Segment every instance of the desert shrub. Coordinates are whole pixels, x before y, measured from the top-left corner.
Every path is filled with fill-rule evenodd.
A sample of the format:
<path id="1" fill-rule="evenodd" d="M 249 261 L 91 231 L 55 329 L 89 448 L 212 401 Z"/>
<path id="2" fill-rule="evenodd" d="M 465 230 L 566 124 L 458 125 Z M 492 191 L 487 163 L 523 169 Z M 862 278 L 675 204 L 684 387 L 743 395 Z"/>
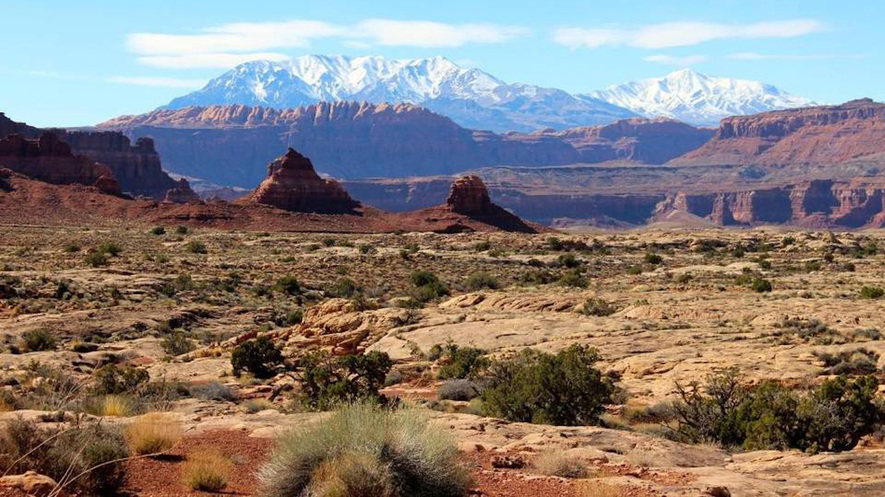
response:
<path id="1" fill-rule="evenodd" d="M 143 455 L 160 454 L 169 450 L 180 440 L 183 434 L 181 426 L 174 414 L 161 412 L 152 412 L 140 416 L 124 428 L 124 436 L 132 454 Z"/>
<path id="2" fill-rule="evenodd" d="M 817 319 L 785 319 L 774 326 L 780 329 L 782 334 L 791 335 L 803 341 L 812 341 L 822 344 L 828 344 L 833 342 L 838 334 L 822 322 Z"/>
<path id="3" fill-rule="evenodd" d="M 881 331 L 875 328 L 866 328 L 864 329 L 858 329 L 854 331 L 855 338 L 875 341 L 883 339 L 883 335 Z"/>
<path id="4" fill-rule="evenodd" d="M 188 455 L 186 460 L 181 469 L 182 483 L 189 488 L 199 491 L 217 493 L 226 487 L 233 469 L 230 459 L 217 452 L 204 451 Z"/>
<path id="5" fill-rule="evenodd" d="M 300 283 L 295 276 L 288 275 L 278 279 L 274 286 L 274 290 L 290 295 L 296 295 L 300 293 L 301 289 Z"/>
<path id="6" fill-rule="evenodd" d="M 772 286 L 771 282 L 765 279 L 760 278 L 756 278 L 752 280 L 751 286 L 752 290 L 758 293 L 771 292 L 772 290 Z"/>
<path id="7" fill-rule="evenodd" d="M 821 270 L 822 266 L 820 261 L 806 261 L 803 266 L 803 269 L 807 272 L 815 272 Z"/>
<path id="8" fill-rule="evenodd" d="M 25 332 L 22 336 L 22 349 L 27 352 L 54 350 L 57 345 L 57 341 L 53 332 L 46 328 L 38 328 Z"/>
<path id="9" fill-rule="evenodd" d="M 176 234 L 181 235 L 185 235 L 189 233 L 189 229 L 187 226 L 181 225 L 176 227 Z"/>
<path id="10" fill-rule="evenodd" d="M 74 243 L 66 243 L 63 248 L 63 251 L 67 253 L 76 253 L 80 252 L 82 247 L 78 244 Z"/>
<path id="11" fill-rule="evenodd" d="M 562 240 L 556 237 L 548 237 L 546 241 L 549 248 L 556 251 L 563 250 L 564 246 Z"/>
<path id="12" fill-rule="evenodd" d="M 618 309 L 610 303 L 600 298 L 591 298 L 586 300 L 582 308 L 582 313 L 586 315 L 603 317 L 613 315 Z"/>
<path id="13" fill-rule="evenodd" d="M 424 270 L 414 271 L 410 276 L 410 281 L 414 287 L 409 294 L 414 300 L 424 303 L 449 294 L 449 290 L 445 286 L 434 273 Z"/>
<path id="14" fill-rule="evenodd" d="M 863 376 L 851 381 L 842 376 L 826 381 L 813 391 L 797 392 L 770 381 L 751 387 L 741 383 L 736 369 L 732 369 L 710 376 L 703 387 L 696 383 L 685 386 L 676 384 L 680 400 L 672 404 L 678 425 L 677 430 L 678 437 L 691 442 L 713 442 L 728 446 L 742 446 L 747 449 L 780 449 L 795 448 L 812 452 L 849 450 L 857 445 L 860 438 L 875 431 L 885 417 L 881 404 L 876 401 L 877 380 L 872 376 Z"/>
<path id="15" fill-rule="evenodd" d="M 782 246 L 789 246 L 795 243 L 796 239 L 792 236 L 788 235 L 783 237 L 781 242 Z"/>
<path id="16" fill-rule="evenodd" d="M 885 295 L 885 291 L 880 287 L 863 286 L 860 292 L 860 297 L 866 299 L 877 299 L 881 298 Z"/>
<path id="17" fill-rule="evenodd" d="M 347 277 L 343 277 L 336 280 L 336 282 L 329 288 L 328 293 L 336 297 L 351 298 L 361 291 L 361 289 L 355 281 Z"/>
<path id="18" fill-rule="evenodd" d="M 649 264 L 653 265 L 657 265 L 663 263 L 663 258 L 659 255 L 655 253 L 646 253 L 644 257 L 644 261 Z"/>
<path id="19" fill-rule="evenodd" d="M 488 415 L 516 421 L 560 425 L 585 425 L 596 424 L 605 405 L 612 402 L 612 396 L 615 392 L 614 378 L 604 374 L 595 367 L 599 357 L 595 349 L 574 345 L 554 355 L 526 349 L 512 358 L 494 362 L 489 369 L 488 387 L 482 394 L 484 412 Z"/>
<path id="20" fill-rule="evenodd" d="M 557 259 L 557 264 L 562 267 L 569 268 L 575 268 L 580 267 L 581 263 L 574 254 L 569 252 L 564 254 L 559 255 Z"/>
<path id="21" fill-rule="evenodd" d="M 103 424 L 75 427 L 66 431 L 55 428 L 40 428 L 35 423 L 17 418 L 7 422 L 0 438 L 0 451 L 16 463 L 5 470 L 10 474 L 19 474 L 31 470 L 50 477 L 63 486 L 67 493 L 81 495 L 114 496 L 125 482 L 125 470 L 122 462 L 114 462 L 129 456 L 126 444 L 119 428 Z"/>
<path id="22" fill-rule="evenodd" d="M 166 234 L 166 232 L 165 228 L 161 226 L 153 227 L 150 233 L 153 235 L 157 236 L 161 236 Z"/>
<path id="23" fill-rule="evenodd" d="M 445 344 L 436 344 L 429 350 L 428 357 L 441 363 L 438 375 L 440 379 L 453 379 L 476 378 L 489 366 L 490 362 L 485 356 L 486 351 L 471 347 L 462 347 L 450 342 Z"/>
<path id="24" fill-rule="evenodd" d="M 283 363 L 283 358 L 280 350 L 268 337 L 260 337 L 254 340 L 250 340 L 243 343 L 236 347 L 232 353 L 231 360 L 234 375 L 239 376 L 243 370 L 247 371 L 258 378 L 269 378 L 273 376 L 277 373 L 278 366 Z"/>
<path id="25" fill-rule="evenodd" d="M 300 383 L 299 401 L 307 408 L 319 410 L 328 410 L 339 405 L 365 401 L 383 404 L 388 400 L 377 391 L 384 385 L 385 379 L 392 366 L 392 361 L 386 353 L 374 351 L 368 353 L 335 357 L 323 351 L 317 351 L 303 355 L 294 365 L 294 375 Z"/>
<path id="26" fill-rule="evenodd" d="M 443 382 L 439 389 L 438 395 L 441 400 L 468 401 L 480 396 L 483 390 L 482 385 L 475 381 L 467 379 L 456 379 Z"/>
<path id="27" fill-rule="evenodd" d="M 180 330 L 173 330 L 172 332 L 165 335 L 161 342 L 161 346 L 164 351 L 171 356 L 178 356 L 193 351 L 196 347 L 194 343 L 187 337 L 185 333 Z"/>
<path id="28" fill-rule="evenodd" d="M 207 383 L 192 385 L 189 390 L 191 395 L 198 398 L 206 400 L 228 401 L 232 401 L 236 399 L 236 395 L 231 388 L 216 380 L 214 380 Z"/>
<path id="29" fill-rule="evenodd" d="M 119 245 L 114 242 L 104 242 L 97 247 L 96 251 L 99 253 L 106 254 L 115 257 L 119 255 L 122 251 L 122 249 Z"/>
<path id="30" fill-rule="evenodd" d="M 558 280 L 561 285 L 570 287 L 585 288 L 588 284 L 586 279 L 578 269 L 570 269 L 563 273 Z"/>
<path id="31" fill-rule="evenodd" d="M 99 395 L 108 395 L 129 394 L 134 392 L 145 385 L 149 379 L 149 373 L 144 369 L 127 366 L 120 366 L 113 364 L 109 364 L 95 371 L 94 376 L 93 392 Z"/>
<path id="32" fill-rule="evenodd" d="M 85 256 L 84 260 L 89 266 L 96 267 L 100 267 L 108 265 L 108 257 L 103 253 L 96 251 L 91 251 Z"/>
<path id="33" fill-rule="evenodd" d="M 552 283 L 556 279 L 551 272 L 541 269 L 531 269 L 526 271 L 519 276 L 519 281 L 524 284 L 535 285 Z"/>
<path id="34" fill-rule="evenodd" d="M 534 460 L 534 466 L 537 471 L 543 475 L 560 477 L 561 478 L 586 478 L 589 474 L 589 470 L 585 461 L 578 457 L 555 450 L 550 450 L 542 453 Z"/>
<path id="35" fill-rule="evenodd" d="M 179 292 L 185 291 L 193 289 L 195 285 L 191 276 L 187 274 L 179 274 L 177 277 L 170 281 L 163 282 L 157 290 L 168 297 L 172 297 Z"/>
<path id="36" fill-rule="evenodd" d="M 476 242 L 473 247 L 473 251 L 480 252 L 487 251 L 491 249 L 491 243 L 488 241 L 479 241 L 481 242 Z"/>
<path id="37" fill-rule="evenodd" d="M 877 365 L 880 354 L 865 348 L 859 348 L 854 350 L 845 350 L 833 353 L 819 352 L 813 354 L 824 363 L 825 368 L 824 373 L 834 375 L 859 375 L 876 373 L 878 369 Z"/>
<path id="38" fill-rule="evenodd" d="M 497 289 L 501 286 L 498 280 L 494 275 L 484 271 L 479 271 L 471 274 L 466 281 L 466 287 L 469 289 L 474 291 L 484 289 Z"/>
<path id="39" fill-rule="evenodd" d="M 464 495 L 470 484 L 469 473 L 459 464 L 459 451 L 444 432 L 430 426 L 418 412 L 411 410 L 388 411 L 374 406 L 358 404 L 344 408 L 326 420 L 293 430 L 279 439 L 270 460 L 258 474 L 265 494 L 281 497 L 295 497 L 307 495 L 322 497 L 345 496 L 372 496 L 395 497 L 418 496 L 454 497 Z"/>
<path id="40" fill-rule="evenodd" d="M 196 240 L 191 240 L 186 244 L 185 249 L 188 252 L 196 254 L 205 254 L 208 252 L 207 247 L 203 242 Z"/>

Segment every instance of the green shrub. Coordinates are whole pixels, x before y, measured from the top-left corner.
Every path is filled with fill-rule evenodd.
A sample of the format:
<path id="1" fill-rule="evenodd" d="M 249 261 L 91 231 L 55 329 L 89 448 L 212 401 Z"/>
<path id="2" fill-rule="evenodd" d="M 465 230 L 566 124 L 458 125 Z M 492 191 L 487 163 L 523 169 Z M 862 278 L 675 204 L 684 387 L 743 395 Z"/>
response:
<path id="1" fill-rule="evenodd" d="M 279 278 L 274 286 L 274 290 L 284 293 L 288 295 L 296 295 L 300 293 L 301 289 L 300 284 L 297 278 L 293 276 L 290 275 Z"/>
<path id="2" fill-rule="evenodd" d="M 150 233 L 153 235 L 157 236 L 161 236 L 166 234 L 166 232 L 165 228 L 161 226 L 157 226 L 152 229 Z"/>
<path id="3" fill-rule="evenodd" d="M 722 373 L 711 375 L 703 388 L 695 382 L 688 386 L 676 385 L 680 400 L 672 405 L 678 423 L 677 434 L 681 439 L 694 443 L 713 442 L 728 446 L 742 446 L 748 450 L 794 448 L 811 452 L 849 450 L 857 445 L 860 438 L 873 432 L 880 426 L 885 412 L 876 400 L 877 380 L 872 376 L 864 376 L 851 381 L 842 376 L 825 382 L 819 387 L 809 392 L 797 392 L 770 381 L 751 387 L 741 383 L 736 369 L 732 368 Z"/>
<path id="4" fill-rule="evenodd" d="M 765 279 L 760 278 L 756 278 L 752 280 L 751 286 L 752 290 L 758 293 L 771 292 L 772 290 L 772 286 L 771 282 Z"/>
<path id="5" fill-rule="evenodd" d="M 489 366 L 490 362 L 485 356 L 486 350 L 470 347 L 462 347 L 450 342 L 443 345 L 437 344 L 430 349 L 428 356 L 434 360 L 438 360 L 441 364 L 438 375 L 440 379 L 453 379 L 476 378 Z"/>
<path id="6" fill-rule="evenodd" d="M 69 253 L 77 253 L 81 251 L 81 246 L 75 243 L 66 243 L 63 248 L 64 252 Z"/>
<path id="7" fill-rule="evenodd" d="M 346 277 L 339 278 L 329 289 L 328 293 L 336 297 L 351 298 L 361 291 L 361 289 L 357 283 L 351 279 Z"/>
<path id="8" fill-rule="evenodd" d="M 424 270 L 414 271 L 410 276 L 410 281 L 413 287 L 409 295 L 418 302 L 428 302 L 435 299 L 449 294 L 449 290 L 446 287 L 437 277 L 434 273 Z"/>
<path id="9" fill-rule="evenodd" d="M 38 328 L 25 332 L 22 336 L 22 348 L 27 352 L 31 352 L 53 350 L 56 348 L 57 344 L 56 338 L 52 331 L 46 328 Z"/>
<path id="10" fill-rule="evenodd" d="M 438 395 L 441 400 L 468 401 L 478 397 L 482 394 L 483 389 L 481 384 L 475 381 L 467 379 L 454 379 L 445 382 L 439 387 Z"/>
<path id="11" fill-rule="evenodd" d="M 122 249 L 119 245 L 113 242 L 106 242 L 99 245 L 96 252 L 116 257 L 121 253 Z"/>
<path id="12" fill-rule="evenodd" d="M 458 497 L 466 494 L 470 484 L 469 473 L 459 464 L 460 454 L 457 448 L 443 431 L 430 425 L 419 412 L 407 409 L 391 411 L 368 405 L 353 405 L 340 410 L 326 420 L 294 429 L 279 439 L 270 460 L 259 472 L 263 494 L 278 497 L 299 497 L 307 495 L 320 497 L 351 496 L 407 497 L 413 496 Z"/>
<path id="13" fill-rule="evenodd" d="M 466 287 L 471 290 L 475 291 L 483 289 L 498 289 L 500 285 L 496 277 L 488 272 L 482 271 L 471 273 L 466 282 Z"/>
<path id="14" fill-rule="evenodd" d="M 564 286 L 574 287 L 579 288 L 585 288 L 588 284 L 586 279 L 581 273 L 578 269 L 570 269 L 562 274 L 559 279 L 559 283 Z"/>
<path id="15" fill-rule="evenodd" d="M 631 265 L 626 270 L 627 274 L 632 275 L 637 275 L 642 273 L 642 267 L 635 265 Z"/>
<path id="16" fill-rule="evenodd" d="M 877 365 L 879 358 L 879 354 L 865 348 L 859 348 L 854 350 L 845 350 L 833 353 L 819 352 L 814 353 L 824 364 L 825 368 L 824 373 L 834 375 L 855 375 L 872 374 L 876 373 L 878 369 Z"/>
<path id="17" fill-rule="evenodd" d="M 486 415 L 522 422 L 559 425 L 595 425 L 606 404 L 610 404 L 615 391 L 614 378 L 604 374 L 594 367 L 599 358 L 595 349 L 574 345 L 554 355 L 528 349 L 509 359 L 494 362 L 489 371 L 488 386 L 482 395 L 484 411 Z"/>
<path id="18" fill-rule="evenodd" d="M 15 461 L 12 467 L 4 468 L 8 474 L 18 474 L 33 470 L 52 478 L 62 486 L 67 494 L 105 496 L 116 495 L 125 482 L 125 470 L 123 462 L 112 462 L 129 456 L 128 451 L 119 427 L 103 424 L 74 427 L 65 431 L 60 428 L 40 428 L 33 422 L 17 418 L 9 421 L 0 435 L 0 452 L 8 456 L 10 462 Z"/>
<path id="19" fill-rule="evenodd" d="M 663 263 L 663 258 L 659 255 L 655 253 L 647 253 L 644 257 L 644 261 L 649 264 L 653 265 L 657 265 Z"/>
<path id="20" fill-rule="evenodd" d="M 144 369 L 127 366 L 120 366 L 113 364 L 109 364 L 95 371 L 93 390 L 97 395 L 107 395 L 130 394 L 142 387 L 149 381 L 149 373 Z"/>
<path id="21" fill-rule="evenodd" d="M 329 237 L 322 239 L 323 244 L 327 247 L 331 247 L 335 245 L 336 245 L 336 240 L 333 238 Z"/>
<path id="22" fill-rule="evenodd" d="M 204 243 L 197 240 L 192 240 L 187 243 L 185 247 L 186 251 L 196 254 L 206 254 L 208 251 L 206 246 Z"/>
<path id="23" fill-rule="evenodd" d="M 476 243 L 475 242 L 473 249 L 474 251 L 479 252 L 487 251 L 491 249 L 491 243 L 488 241 L 481 241 Z"/>
<path id="24" fill-rule="evenodd" d="M 521 274 L 519 278 L 519 281 L 524 284 L 534 285 L 547 284 L 552 282 L 556 279 L 551 272 L 541 269 L 531 269 Z"/>
<path id="25" fill-rule="evenodd" d="M 164 337 L 161 342 L 161 346 L 165 352 L 171 356 L 178 356 L 193 351 L 196 347 L 192 341 L 181 330 L 175 330 Z"/>
<path id="26" fill-rule="evenodd" d="M 189 233 L 189 228 L 186 226 L 181 225 L 176 228 L 176 234 L 181 235 L 185 235 Z"/>
<path id="27" fill-rule="evenodd" d="M 329 410 L 339 405 L 365 401 L 383 404 L 387 401 L 378 391 L 384 384 L 385 379 L 393 363 L 387 354 L 375 351 L 364 354 L 358 354 L 335 357 L 325 352 L 317 351 L 306 354 L 298 359 L 294 367 L 295 375 L 298 379 L 301 387 L 299 397 L 300 402 L 306 407 L 317 410 Z"/>
<path id="28" fill-rule="evenodd" d="M 613 305 L 603 299 L 594 297 L 586 300 L 582 308 L 582 311 L 585 315 L 602 317 L 609 316 L 617 312 L 617 308 Z"/>
<path id="29" fill-rule="evenodd" d="M 273 376 L 277 373 L 278 366 L 283 363 L 283 358 L 280 350 L 268 337 L 260 337 L 256 339 L 247 341 L 237 346 L 232 353 L 231 360 L 234 375 L 239 376 L 244 369 L 258 378 L 269 378 Z"/>
<path id="30" fill-rule="evenodd" d="M 102 267 L 108 265 L 108 257 L 104 253 L 96 251 L 92 251 L 86 254 L 84 259 L 87 264 L 93 267 Z"/>
<path id="31" fill-rule="evenodd" d="M 556 237 L 547 237 L 547 243 L 548 247 L 552 250 L 557 251 L 563 250 L 564 246 L 562 240 Z"/>
<path id="32" fill-rule="evenodd" d="M 863 286 L 860 292 L 860 297 L 866 299 L 877 299 L 881 298 L 885 295 L 885 291 L 881 287 L 877 287 Z"/>
<path id="33" fill-rule="evenodd" d="M 574 254 L 569 252 L 564 254 L 559 255 L 557 259 L 557 264 L 562 267 L 571 268 L 575 268 L 580 267 L 581 263 Z"/>

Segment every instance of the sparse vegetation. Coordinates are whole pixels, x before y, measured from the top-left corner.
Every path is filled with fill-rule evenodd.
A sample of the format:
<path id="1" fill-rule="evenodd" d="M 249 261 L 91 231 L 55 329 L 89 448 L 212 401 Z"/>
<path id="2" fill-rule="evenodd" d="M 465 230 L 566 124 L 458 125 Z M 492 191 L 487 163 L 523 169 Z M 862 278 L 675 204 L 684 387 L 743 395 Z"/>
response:
<path id="1" fill-rule="evenodd" d="M 594 297 L 586 300 L 582 308 L 582 313 L 586 315 L 602 317 L 609 316 L 617 312 L 617 308 L 613 305 L 603 299 Z"/>
<path id="2" fill-rule="evenodd" d="M 301 385 L 298 399 L 303 406 L 317 410 L 328 410 L 343 404 L 350 404 L 360 402 L 369 402 L 386 405 L 387 399 L 377 392 L 383 385 L 393 363 L 386 353 L 372 352 L 360 355 L 349 355 L 334 357 L 326 353 L 317 351 L 309 353 L 298 359 L 293 368 L 295 376 Z"/>
<path id="3" fill-rule="evenodd" d="M 233 469 L 231 461 L 220 453 L 212 451 L 201 451 L 193 454 L 189 454 L 181 469 L 181 477 L 184 485 L 194 490 L 215 493 L 221 492 L 227 485 Z"/>
<path id="4" fill-rule="evenodd" d="M 500 286 L 498 279 L 490 273 L 483 271 L 471 273 L 466 282 L 466 287 L 470 290 L 476 291 L 483 289 L 498 289 Z"/>
<path id="5" fill-rule="evenodd" d="M 182 429 L 175 415 L 170 413 L 154 412 L 141 415 L 124 428 L 124 436 L 131 452 L 138 455 L 150 455 L 163 453 L 171 449 L 182 437 Z"/>
<path id="6" fill-rule="evenodd" d="M 271 340 L 266 337 L 259 337 L 257 339 L 246 341 L 235 348 L 231 356 L 231 362 L 234 376 L 239 376 L 244 370 L 259 378 L 270 378 L 276 374 L 279 366 L 283 363 L 283 359 L 281 351 Z"/>
<path id="7" fill-rule="evenodd" d="M 885 296 L 885 291 L 881 287 L 863 286 L 860 292 L 860 297 L 866 299 L 879 299 Z"/>
<path id="8" fill-rule="evenodd" d="M 450 343 L 434 345 L 428 353 L 429 358 L 436 360 L 440 363 L 438 375 L 440 379 L 454 379 L 477 378 L 488 368 L 490 361 L 485 357 L 486 351 L 471 347 L 462 347 L 450 342 Z"/>

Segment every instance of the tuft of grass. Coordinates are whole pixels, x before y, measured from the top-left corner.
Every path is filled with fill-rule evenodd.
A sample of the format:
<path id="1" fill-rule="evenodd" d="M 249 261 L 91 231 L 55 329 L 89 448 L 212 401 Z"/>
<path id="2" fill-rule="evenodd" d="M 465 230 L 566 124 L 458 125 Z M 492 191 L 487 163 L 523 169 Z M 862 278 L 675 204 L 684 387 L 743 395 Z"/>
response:
<path id="1" fill-rule="evenodd" d="M 409 409 L 390 411 L 372 405 L 356 404 L 344 408 L 322 422 L 294 429 L 280 439 L 269 462 L 260 470 L 259 477 L 265 494 L 279 497 L 318 496 L 399 496 L 428 495 L 443 497 L 464 495 L 470 484 L 468 473 L 460 464 L 458 449 L 444 432 L 430 426 L 419 412 Z"/>
<path id="2" fill-rule="evenodd" d="M 31 352 L 53 350 L 57 347 L 57 342 L 55 336 L 50 329 L 43 328 L 39 328 L 27 331 L 22 336 L 22 348 L 27 352 Z"/>
<path id="3" fill-rule="evenodd" d="M 228 458 L 217 452 L 204 451 L 189 455 L 181 470 L 181 476 L 183 484 L 194 490 L 217 493 L 224 489 L 227 485 L 231 475 L 233 466 Z"/>
<path id="4" fill-rule="evenodd" d="M 153 412 L 139 417 L 124 429 L 124 435 L 131 452 L 138 455 L 160 454 L 170 449 L 182 438 L 182 429 L 177 419 L 169 413 Z"/>
<path id="5" fill-rule="evenodd" d="M 134 408 L 132 402 L 124 396 L 116 395 L 106 395 L 99 401 L 98 408 L 99 414 L 103 416 L 124 417 L 132 415 Z"/>
<path id="6" fill-rule="evenodd" d="M 583 460 L 578 457 L 564 453 L 559 450 L 551 450 L 541 453 L 534 462 L 535 467 L 539 473 L 549 476 L 555 476 L 563 478 L 584 478 L 588 476 L 589 472 L 587 465 Z"/>

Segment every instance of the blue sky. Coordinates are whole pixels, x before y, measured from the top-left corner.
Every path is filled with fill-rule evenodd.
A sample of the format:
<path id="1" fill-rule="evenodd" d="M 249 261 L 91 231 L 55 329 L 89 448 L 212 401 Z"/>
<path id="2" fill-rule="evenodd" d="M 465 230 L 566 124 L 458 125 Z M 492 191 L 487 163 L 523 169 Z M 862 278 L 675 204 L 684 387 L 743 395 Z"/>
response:
<path id="1" fill-rule="evenodd" d="M 688 66 L 707 74 L 765 81 L 789 92 L 823 102 L 835 103 L 863 96 L 885 101 L 885 65 L 881 22 L 885 15 L 885 3 L 876 0 L 660 1 L 565 1 L 523 2 L 490 0 L 406 1 L 216 1 L 210 2 L 154 0 L 148 2 L 48 1 L 4 1 L 1 35 L 3 53 L 0 59 L 0 109 L 11 118 L 40 126 L 91 125 L 118 115 L 146 112 L 194 89 L 239 61 L 256 56 L 278 58 L 309 54 L 381 55 L 398 58 L 442 55 L 463 64 L 476 66 L 502 79 L 583 92 L 626 81 L 658 76 Z"/>

